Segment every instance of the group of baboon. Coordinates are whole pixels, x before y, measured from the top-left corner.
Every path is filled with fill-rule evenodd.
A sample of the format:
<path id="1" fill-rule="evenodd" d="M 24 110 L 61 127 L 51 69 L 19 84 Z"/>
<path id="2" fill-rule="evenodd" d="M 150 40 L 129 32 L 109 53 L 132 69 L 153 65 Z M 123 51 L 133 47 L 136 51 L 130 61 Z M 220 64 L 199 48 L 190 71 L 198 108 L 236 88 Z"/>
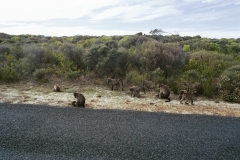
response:
<path id="1" fill-rule="evenodd" d="M 164 102 L 169 102 L 171 101 L 170 96 L 170 90 L 168 86 L 164 84 L 160 84 L 159 87 L 159 91 L 156 97 L 158 97 L 162 99 L 166 99 L 168 100 Z M 181 105 L 184 100 L 187 105 L 189 100 L 190 100 L 192 105 L 193 105 L 193 93 L 190 92 L 186 90 L 181 90 L 180 89 L 179 96 L 180 103 Z M 74 92 L 73 95 L 77 100 L 72 102 L 71 104 L 74 106 L 81 107 L 85 108 L 85 98 L 83 94 Z M 110 85 L 111 85 L 111 89 L 113 92 L 115 86 L 116 90 L 117 89 L 120 87 L 123 92 L 123 81 L 124 80 L 120 79 L 107 78 L 107 84 Z M 145 94 L 147 93 L 145 91 L 146 89 L 143 82 L 143 85 L 141 86 L 131 86 L 129 89 L 131 93 L 131 96 L 136 97 L 140 97 L 140 92 L 142 92 Z M 57 83 L 54 87 L 53 91 L 56 92 L 61 92 L 61 90 L 58 84 Z"/>
<path id="2" fill-rule="evenodd" d="M 159 93 L 155 96 L 162 99 L 166 99 L 169 100 L 164 102 L 169 102 L 171 101 L 169 95 L 170 97 L 170 90 L 168 86 L 163 84 L 160 84 L 159 87 Z M 179 93 L 179 98 L 181 105 L 184 100 L 185 100 L 185 104 L 188 104 L 189 99 L 190 100 L 192 105 L 193 105 L 193 94 L 186 90 L 181 90 Z M 131 96 L 135 97 L 140 97 L 140 92 L 144 92 L 144 95 L 146 89 L 143 82 L 142 86 L 131 86 L 129 89 L 131 93 Z M 113 92 L 114 85 L 116 89 L 117 88 L 121 87 L 122 91 L 123 89 L 123 83 L 122 79 L 119 79 L 107 78 L 107 83 L 111 85 L 111 89 Z"/>

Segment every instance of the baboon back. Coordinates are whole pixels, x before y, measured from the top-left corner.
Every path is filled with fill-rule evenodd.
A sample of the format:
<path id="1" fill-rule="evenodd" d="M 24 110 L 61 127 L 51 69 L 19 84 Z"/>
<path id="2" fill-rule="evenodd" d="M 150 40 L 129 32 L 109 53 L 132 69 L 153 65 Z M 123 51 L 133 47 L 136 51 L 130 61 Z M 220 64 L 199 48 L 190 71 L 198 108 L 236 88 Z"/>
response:
<path id="1" fill-rule="evenodd" d="M 183 103 L 181 102 L 185 100 L 185 104 L 188 104 L 189 99 L 190 100 L 192 105 L 193 105 L 193 94 L 192 93 L 187 91 L 188 90 L 181 90 L 179 94 L 180 103 Z"/>
<path id="2" fill-rule="evenodd" d="M 113 91 L 114 85 L 117 89 L 120 85 L 123 91 L 123 87 L 121 86 L 123 86 L 123 82 L 122 79 L 115 79 L 107 78 L 107 83 L 110 84 L 111 84 L 111 88 Z"/>
<path id="3" fill-rule="evenodd" d="M 132 86 L 131 88 L 130 86 L 131 95 L 131 97 L 133 93 L 134 96 L 135 98 L 135 96 L 140 97 L 140 95 L 141 87 L 137 86 Z"/>
<path id="4" fill-rule="evenodd" d="M 138 86 L 132 86 L 131 88 L 130 86 L 130 91 L 140 91 L 142 89 Z"/>

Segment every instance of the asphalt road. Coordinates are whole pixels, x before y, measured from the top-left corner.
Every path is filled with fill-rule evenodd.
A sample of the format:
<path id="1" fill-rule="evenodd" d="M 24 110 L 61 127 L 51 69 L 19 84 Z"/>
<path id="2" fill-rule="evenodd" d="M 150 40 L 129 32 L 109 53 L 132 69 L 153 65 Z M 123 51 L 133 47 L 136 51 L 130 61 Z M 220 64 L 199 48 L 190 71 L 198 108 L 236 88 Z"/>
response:
<path id="1" fill-rule="evenodd" d="M 173 160 L 186 159 L 228 159 L 232 160 L 236 159 L 240 159 L 240 118 L 210 116 L 196 115 L 188 115 L 142 112 L 111 110 L 95 110 L 83 108 L 72 108 L 68 107 L 64 108 L 34 105 L 24 105 L 0 104 L 0 159 L 17 159 L 59 159 L 101 159 L 105 160 L 112 159 L 135 159 L 139 160 L 144 159 L 150 160 L 169 159 Z"/>

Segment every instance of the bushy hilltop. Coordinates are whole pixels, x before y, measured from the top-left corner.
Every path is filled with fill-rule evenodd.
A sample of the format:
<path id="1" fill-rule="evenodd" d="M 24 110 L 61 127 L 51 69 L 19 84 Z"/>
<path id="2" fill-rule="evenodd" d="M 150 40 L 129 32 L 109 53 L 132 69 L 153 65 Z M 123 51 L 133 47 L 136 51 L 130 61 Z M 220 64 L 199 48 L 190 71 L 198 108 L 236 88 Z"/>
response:
<path id="1" fill-rule="evenodd" d="M 70 79 L 74 79 L 78 78 L 82 75 L 91 79 L 103 79 L 107 77 L 114 77 L 124 79 L 126 84 L 141 85 L 144 80 L 151 81 L 156 84 L 164 83 L 170 86 L 174 93 L 178 93 L 179 89 L 196 89 L 198 93 L 208 97 L 213 97 L 213 95 L 220 95 L 224 100 L 236 102 L 240 102 L 240 38 L 236 39 L 215 39 L 203 38 L 199 36 L 189 37 L 191 36 L 182 37 L 178 35 L 162 36 L 164 35 L 143 35 L 141 32 L 134 35 L 116 36 L 91 36 L 83 35 L 56 37 L 50 37 L 39 35 L 11 35 L 0 32 L 0 80 L 2 83 L 19 81 L 28 78 L 33 78 L 44 83 L 48 81 L 50 77 L 58 77 Z"/>

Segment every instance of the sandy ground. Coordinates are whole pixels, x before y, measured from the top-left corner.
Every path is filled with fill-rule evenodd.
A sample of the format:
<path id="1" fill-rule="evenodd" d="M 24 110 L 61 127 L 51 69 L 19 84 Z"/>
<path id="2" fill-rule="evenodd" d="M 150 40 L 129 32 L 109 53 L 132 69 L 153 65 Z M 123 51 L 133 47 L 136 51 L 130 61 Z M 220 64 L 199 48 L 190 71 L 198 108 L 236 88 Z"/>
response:
<path id="1" fill-rule="evenodd" d="M 66 107 L 72 107 L 71 102 L 75 100 L 72 94 L 77 91 L 81 93 L 85 96 L 86 100 L 86 108 L 99 109 L 109 109 L 130 110 L 156 112 L 176 113 L 183 114 L 199 114 L 210 115 L 225 116 L 240 117 L 240 104 L 234 103 L 226 103 L 228 102 L 210 100 L 202 97 L 195 97 L 194 105 L 188 104 L 180 104 L 179 100 L 178 100 L 176 95 L 171 94 L 172 102 L 165 102 L 165 100 L 161 99 L 155 97 L 156 93 L 153 91 L 149 91 L 145 94 L 141 93 L 141 98 L 131 97 L 130 93 L 127 88 L 123 91 L 115 90 L 117 91 L 112 91 L 107 87 L 99 87 L 92 85 L 72 85 L 69 87 L 65 87 L 60 85 L 62 92 L 52 92 L 53 84 L 43 85 L 39 86 L 35 84 L 29 83 L 30 84 L 18 85 L 0 85 L 0 103 L 25 104 L 36 104 L 53 106 Z"/>

